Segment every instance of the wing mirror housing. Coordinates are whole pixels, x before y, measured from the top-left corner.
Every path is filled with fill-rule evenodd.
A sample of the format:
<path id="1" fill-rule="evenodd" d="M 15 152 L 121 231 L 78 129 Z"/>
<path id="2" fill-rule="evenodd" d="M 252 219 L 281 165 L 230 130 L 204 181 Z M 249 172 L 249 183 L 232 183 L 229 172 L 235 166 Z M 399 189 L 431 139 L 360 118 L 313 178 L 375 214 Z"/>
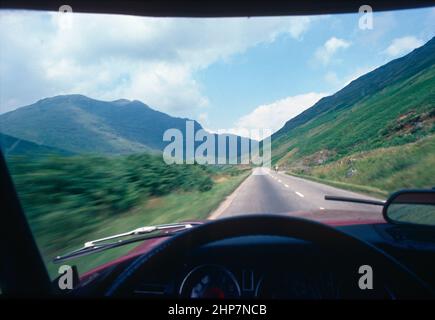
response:
<path id="1" fill-rule="evenodd" d="M 392 194 L 386 202 L 383 208 L 383 213 L 384 219 L 390 223 L 397 224 L 417 225 L 424 226 L 430 226 L 435 227 L 435 189 L 423 189 L 417 190 L 402 190 Z"/>

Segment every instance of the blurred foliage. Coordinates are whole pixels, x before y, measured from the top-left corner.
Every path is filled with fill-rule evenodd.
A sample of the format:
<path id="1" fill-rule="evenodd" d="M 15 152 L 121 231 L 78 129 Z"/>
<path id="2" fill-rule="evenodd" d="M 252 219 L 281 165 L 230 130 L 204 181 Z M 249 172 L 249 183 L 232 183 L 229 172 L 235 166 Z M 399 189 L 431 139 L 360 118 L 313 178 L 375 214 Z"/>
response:
<path id="1" fill-rule="evenodd" d="M 17 188 L 20 192 L 20 197 L 29 216 L 33 218 L 46 213 L 48 206 L 51 212 L 62 211 L 69 215 L 80 215 L 85 207 L 86 214 L 90 217 L 102 214 L 107 215 L 119 214 L 135 206 L 139 201 L 149 196 L 161 196 L 175 190 L 194 191 L 192 190 L 207 191 L 213 187 L 212 171 L 201 165 L 166 165 L 160 157 L 147 154 L 137 154 L 128 156 L 109 157 L 95 156 L 79 156 L 65 157 L 52 155 L 44 158 L 17 157 L 8 157 L 8 163 Z"/>
<path id="2" fill-rule="evenodd" d="M 7 157 L 7 162 L 21 202 L 44 258 L 48 262 L 55 256 L 80 245 L 85 241 L 98 237 L 110 235 L 110 232 L 123 232 L 125 228 L 140 227 L 134 224 L 150 223 L 157 219 L 154 211 L 159 208 L 152 208 L 153 216 L 147 217 L 148 212 L 142 208 L 147 207 L 148 200 L 158 198 L 165 199 L 166 195 L 179 194 L 176 198 L 178 205 L 173 205 L 178 210 L 187 205 L 185 200 L 192 194 L 213 193 L 215 181 L 220 176 L 235 176 L 248 172 L 233 166 L 177 165 L 166 165 L 160 156 L 145 153 L 125 156 L 94 156 L 90 155 L 64 156 L 54 154 L 38 157 L 12 155 Z M 205 195 L 204 199 L 214 199 L 212 203 L 221 201 L 223 196 L 218 192 L 214 195 Z M 167 212 L 163 209 L 157 211 L 161 216 L 162 221 L 169 222 L 171 212 Z M 107 230 L 115 221 L 119 229 Z M 123 220 L 130 221 L 130 225 L 124 225 Z M 186 215 L 184 219 L 193 218 Z M 159 206 L 166 207 L 162 202 Z M 204 209 L 209 204 L 203 204 Z M 169 214 L 168 218 L 162 217 Z"/>

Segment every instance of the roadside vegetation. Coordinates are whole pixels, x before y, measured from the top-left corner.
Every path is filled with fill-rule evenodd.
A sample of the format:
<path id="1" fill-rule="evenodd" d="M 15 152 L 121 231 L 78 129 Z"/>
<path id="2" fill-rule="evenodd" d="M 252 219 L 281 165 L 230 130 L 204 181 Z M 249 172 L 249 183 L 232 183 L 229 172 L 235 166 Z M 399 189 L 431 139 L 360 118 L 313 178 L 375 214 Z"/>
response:
<path id="1" fill-rule="evenodd" d="M 345 189 L 361 192 L 374 196 L 385 198 L 391 193 L 399 189 L 408 188 L 431 188 L 435 186 L 435 136 L 431 135 L 416 142 L 400 146 L 385 148 L 380 148 L 370 151 L 357 153 L 333 162 L 322 165 L 313 166 L 308 169 L 302 170 L 295 169 L 288 171 L 290 173 Z"/>
<path id="2" fill-rule="evenodd" d="M 286 172 L 342 188 L 384 198 L 390 193 L 402 188 L 430 188 L 435 186 L 435 148 L 434 144 L 435 124 L 435 65 L 432 51 L 420 53 L 416 51 L 405 58 L 396 60 L 354 81 L 334 95 L 322 99 L 306 113 L 291 120 L 277 133 L 272 137 L 272 162 Z M 414 60 L 414 55 L 422 55 L 428 59 L 427 63 L 419 65 L 422 60 Z"/>
<path id="3" fill-rule="evenodd" d="M 146 225 L 207 218 L 210 212 L 218 206 L 220 202 L 238 186 L 249 173 L 251 169 L 228 166 L 180 165 L 166 165 L 160 157 L 147 154 L 134 154 L 136 155 L 109 157 L 84 155 L 78 156 L 68 156 L 51 155 L 46 157 L 32 158 L 25 156 L 8 157 L 8 164 L 25 212 L 36 238 L 44 259 L 49 267 L 50 275 L 56 276 L 57 267 L 50 262 L 54 257 L 80 247 L 84 242 Z M 72 265 L 78 262 L 79 272 L 83 272 L 128 250 L 133 246 L 104 252 L 90 257 L 71 261 Z"/>

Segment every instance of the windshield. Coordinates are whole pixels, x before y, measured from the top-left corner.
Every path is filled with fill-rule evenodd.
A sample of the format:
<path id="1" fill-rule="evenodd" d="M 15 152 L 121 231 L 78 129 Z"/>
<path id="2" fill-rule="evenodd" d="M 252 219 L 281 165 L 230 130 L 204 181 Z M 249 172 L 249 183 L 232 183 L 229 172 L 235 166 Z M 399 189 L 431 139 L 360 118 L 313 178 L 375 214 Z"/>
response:
<path id="1" fill-rule="evenodd" d="M 158 18 L 76 13 L 70 7 L 59 12 L 0 11 L 0 144 L 22 205 L 51 277 L 59 276 L 59 264 L 52 263 L 55 258 L 82 247 L 86 242 L 114 236 L 147 226 L 183 222 L 195 223 L 239 215 L 263 213 L 299 216 L 324 222 L 355 223 L 382 222 L 382 202 L 390 193 L 403 188 L 430 188 L 435 186 L 435 38 L 435 8 L 372 13 L 371 7 L 356 13 L 315 16 L 239 18 Z M 132 243 L 67 261 L 77 266 L 81 274 L 124 255 L 144 244 Z M 350 202 L 325 200 L 325 196 L 357 198 L 368 201 Z"/>

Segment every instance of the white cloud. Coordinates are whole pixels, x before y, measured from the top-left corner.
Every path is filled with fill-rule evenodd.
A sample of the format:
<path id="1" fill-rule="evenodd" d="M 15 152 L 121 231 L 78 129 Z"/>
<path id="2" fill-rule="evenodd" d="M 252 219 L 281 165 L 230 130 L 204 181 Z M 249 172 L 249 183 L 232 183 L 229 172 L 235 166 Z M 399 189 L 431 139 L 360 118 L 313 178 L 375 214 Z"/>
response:
<path id="1" fill-rule="evenodd" d="M 311 92 L 309 93 L 292 96 L 273 102 L 269 104 L 261 105 L 256 108 L 250 113 L 241 117 L 236 123 L 236 127 L 229 129 L 220 131 L 243 135 L 246 136 L 245 132 L 250 130 L 269 129 L 273 132 L 277 131 L 279 129 L 289 120 L 315 104 L 318 100 L 327 95 L 328 94 L 322 93 Z"/>
<path id="2" fill-rule="evenodd" d="M 269 129 L 274 133 L 278 130 L 288 121 L 312 106 L 318 101 L 329 94 L 325 93 L 310 92 L 303 94 L 288 97 L 268 104 L 260 105 L 251 112 L 237 120 L 234 128 L 214 130 L 214 132 L 222 133 L 226 132 L 243 136 L 249 136 L 250 130 Z M 349 83 L 363 75 L 372 71 L 378 66 L 370 66 L 368 67 L 358 67 L 351 73 L 341 78 L 333 71 L 327 72 L 324 77 L 326 81 L 333 85 L 338 90 L 348 85 Z"/>
<path id="3" fill-rule="evenodd" d="M 344 87 L 351 83 L 354 80 L 374 70 L 380 66 L 370 66 L 368 67 L 358 67 L 350 74 L 345 77 L 342 83 L 342 87 Z"/>
<path id="4" fill-rule="evenodd" d="M 198 117 L 198 120 L 203 127 L 208 125 L 208 114 L 206 113 L 200 113 Z"/>
<path id="5" fill-rule="evenodd" d="M 313 18 L 302 17 L 232 18 L 218 19 L 154 18 L 108 15 L 74 14 L 70 26 L 64 27 L 56 13 L 2 11 L 0 17 L 0 112 L 4 112 L 48 96 L 71 93 L 80 93 L 99 99 L 113 100 L 123 98 L 140 100 L 155 108 L 176 115 L 198 117 L 209 103 L 194 73 L 218 61 L 226 61 L 234 55 L 243 52 L 256 45 L 273 42 L 278 36 L 284 35 L 298 40 L 308 28 Z"/>
<path id="6" fill-rule="evenodd" d="M 399 28 L 402 23 L 396 19 L 394 12 L 378 12 L 377 13 L 375 9 L 373 17 L 373 29 L 369 30 L 366 29 L 356 28 L 356 37 L 360 45 L 376 47 L 376 46 L 385 44 L 386 35 L 387 36 Z"/>
<path id="7" fill-rule="evenodd" d="M 326 65 L 330 63 L 335 53 L 339 50 L 348 48 L 351 44 L 351 43 L 343 39 L 332 37 L 325 42 L 324 45 L 318 48 L 315 53 L 315 59 L 320 62 L 324 65 Z"/>
<path id="8" fill-rule="evenodd" d="M 389 56 L 391 57 L 395 57 L 403 55 L 408 53 L 414 49 L 423 45 L 424 41 L 413 36 L 407 36 L 403 37 L 394 39 L 384 52 L 385 53 Z"/>
<path id="9" fill-rule="evenodd" d="M 339 90 L 351 83 L 354 80 L 376 69 L 379 66 L 367 66 L 363 67 L 357 67 L 349 74 L 348 74 L 343 77 L 339 77 L 336 73 L 336 72 L 331 71 L 327 72 L 324 76 L 325 81 L 329 84 L 332 85 L 335 90 Z"/>
<path id="10" fill-rule="evenodd" d="M 335 72 L 331 71 L 330 71 L 325 74 L 324 78 L 326 82 L 334 86 L 340 85 L 341 84 L 341 80 L 340 80 Z"/>

